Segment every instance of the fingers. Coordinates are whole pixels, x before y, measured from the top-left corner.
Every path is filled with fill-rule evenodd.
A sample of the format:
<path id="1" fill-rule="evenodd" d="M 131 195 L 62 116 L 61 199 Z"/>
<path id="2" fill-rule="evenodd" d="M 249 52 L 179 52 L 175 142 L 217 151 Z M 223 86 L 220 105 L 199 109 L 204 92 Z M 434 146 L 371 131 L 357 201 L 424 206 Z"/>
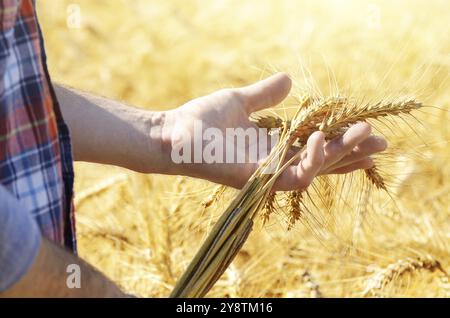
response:
<path id="1" fill-rule="evenodd" d="M 307 145 L 307 150 L 302 154 L 298 165 L 289 167 L 281 174 L 274 187 L 276 191 L 284 191 L 305 188 L 310 185 L 313 180 L 316 176 L 329 173 L 336 174 L 341 174 L 350 172 L 360 169 L 367 169 L 373 167 L 373 161 L 369 156 L 375 153 L 380 152 L 386 149 L 387 143 L 384 138 L 377 136 L 370 136 L 371 128 L 367 123 L 360 123 L 351 127 L 343 136 L 336 138 L 325 145 L 323 133 L 319 132 L 314 133 L 308 140 Z"/>
<path id="2" fill-rule="evenodd" d="M 248 86 L 236 89 L 244 96 L 246 110 L 249 114 L 256 111 L 276 105 L 286 98 L 292 86 L 292 82 L 288 75 L 284 73 L 279 73 L 270 77 Z"/>
<path id="3" fill-rule="evenodd" d="M 373 160 L 369 157 L 365 157 L 365 158 L 345 166 L 334 169 L 326 173 L 329 174 L 343 174 L 347 173 L 352 172 L 359 169 L 367 169 L 372 168 L 374 164 Z"/>
<path id="4" fill-rule="evenodd" d="M 351 127 L 341 136 L 334 139 L 327 143 L 325 147 L 325 159 L 324 170 L 338 162 L 344 157 L 350 154 L 354 148 L 368 138 L 371 132 L 371 126 L 366 123 L 358 123 Z"/>
<path id="5" fill-rule="evenodd" d="M 354 148 L 352 152 L 348 155 L 344 157 L 338 162 L 327 167 L 323 172 L 326 173 L 329 171 L 335 170 L 339 168 L 344 167 L 362 160 L 376 153 L 383 151 L 387 148 L 387 143 L 385 139 L 381 137 L 377 136 L 369 136 L 368 138 Z"/>
<path id="6" fill-rule="evenodd" d="M 303 189 L 309 186 L 309 185 L 321 170 L 324 162 L 324 145 L 325 141 L 323 132 L 315 132 L 308 138 L 307 144 L 306 157 L 296 166 L 290 166 L 281 174 L 274 186 L 276 191 L 285 191 L 295 189 Z"/>

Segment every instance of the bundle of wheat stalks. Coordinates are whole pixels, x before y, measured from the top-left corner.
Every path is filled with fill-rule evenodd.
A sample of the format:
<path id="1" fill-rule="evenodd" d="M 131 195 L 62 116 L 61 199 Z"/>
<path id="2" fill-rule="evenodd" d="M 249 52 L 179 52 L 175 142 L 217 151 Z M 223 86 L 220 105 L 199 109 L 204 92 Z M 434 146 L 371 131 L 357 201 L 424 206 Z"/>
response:
<path id="1" fill-rule="evenodd" d="M 266 159 L 255 172 L 229 205 L 216 224 L 172 292 L 171 297 L 201 297 L 205 296 L 229 265 L 237 254 L 251 232 L 255 218 L 261 210 L 265 210 L 262 216 L 266 221 L 274 209 L 275 194 L 271 190 L 278 176 L 297 159 L 302 150 L 288 160 L 287 155 L 293 145 L 301 145 L 300 150 L 305 145 L 308 138 L 312 133 L 318 130 L 322 131 L 329 140 L 342 134 L 352 125 L 358 122 L 370 120 L 378 121 L 389 116 L 398 116 L 407 114 L 423 105 L 412 98 L 404 98 L 396 100 L 373 103 L 362 103 L 343 97 L 322 98 L 306 96 L 301 101 L 297 112 L 289 121 L 276 117 L 267 116 L 254 119 L 258 126 L 275 130 L 279 133 L 279 140 Z M 302 215 L 302 204 L 303 196 L 307 190 L 289 192 L 290 214 L 289 218 L 290 228 Z M 364 171 L 366 178 L 378 188 L 387 189 L 382 176 L 378 173 L 377 168 L 373 168 Z"/>

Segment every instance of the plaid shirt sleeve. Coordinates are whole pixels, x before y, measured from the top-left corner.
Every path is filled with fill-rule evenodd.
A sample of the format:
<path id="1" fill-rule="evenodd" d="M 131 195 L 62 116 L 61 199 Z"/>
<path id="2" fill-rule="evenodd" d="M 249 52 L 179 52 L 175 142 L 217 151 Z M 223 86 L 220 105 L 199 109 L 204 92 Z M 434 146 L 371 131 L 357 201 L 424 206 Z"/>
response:
<path id="1" fill-rule="evenodd" d="M 0 292 L 5 291 L 20 279 L 28 270 L 33 263 L 38 253 L 41 240 L 41 234 L 34 219 L 23 204 L 7 191 L 4 187 L 0 186 L 0 200 L 1 204 L 0 213 Z"/>
<path id="2" fill-rule="evenodd" d="M 36 224 L 43 236 L 76 252 L 74 221 L 72 205 L 73 170 L 69 131 L 64 121 L 51 83 L 46 64 L 46 58 L 42 36 L 36 15 L 35 0 L 0 0 L 0 184 L 2 191 L 14 197 L 21 207 L 16 207 L 11 198 L 5 195 L 0 196 L 1 207 L 8 200 L 10 208 L 0 217 L 1 225 L 0 245 L 3 249 L 2 257 L 8 256 L 17 259 L 12 263 L 24 261 L 17 269 L 24 269 L 34 254 L 27 237 L 23 236 L 23 250 L 17 250 L 31 254 L 26 257 L 22 255 L 10 254 L 10 248 L 19 244 L 14 233 L 20 227 L 20 234 L 32 230 Z"/>

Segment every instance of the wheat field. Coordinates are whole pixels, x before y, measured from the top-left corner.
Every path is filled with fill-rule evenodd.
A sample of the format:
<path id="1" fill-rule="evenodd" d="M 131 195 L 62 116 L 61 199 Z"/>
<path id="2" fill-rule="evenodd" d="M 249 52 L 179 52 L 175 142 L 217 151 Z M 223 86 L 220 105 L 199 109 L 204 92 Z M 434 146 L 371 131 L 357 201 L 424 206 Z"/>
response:
<path id="1" fill-rule="evenodd" d="M 347 185 L 361 181 L 353 174 L 342 178 L 320 198 L 311 197 L 318 210 L 287 231 L 288 220 L 283 203 L 267 223 L 259 222 L 238 256 L 207 296 L 214 297 L 450 297 L 450 209 L 449 121 L 450 117 L 450 27 L 447 1 L 398 1 L 218 0 L 214 1 L 198 0 L 49 0 L 39 2 L 38 10 L 45 38 L 50 71 L 55 81 L 148 109 L 167 109 L 179 106 L 191 99 L 221 88 L 245 85 L 277 71 L 287 71 L 294 80 L 293 94 L 282 106 L 288 110 L 295 104 L 297 95 L 311 90 L 326 96 L 340 92 L 365 100 L 384 100 L 403 94 L 419 99 L 425 106 L 411 118 L 376 126 L 379 132 L 388 136 L 391 150 L 381 159 L 388 182 L 389 194 L 369 186 L 360 186 L 360 192 Z M 79 254 L 128 292 L 143 297 L 167 297 L 215 222 L 237 191 L 230 188 L 215 202 L 206 208 L 201 204 L 214 192 L 215 184 L 189 178 L 139 174 L 119 168 L 85 163 L 76 163 L 75 195 Z M 80 25 L 72 25 L 73 14 L 80 14 Z"/>

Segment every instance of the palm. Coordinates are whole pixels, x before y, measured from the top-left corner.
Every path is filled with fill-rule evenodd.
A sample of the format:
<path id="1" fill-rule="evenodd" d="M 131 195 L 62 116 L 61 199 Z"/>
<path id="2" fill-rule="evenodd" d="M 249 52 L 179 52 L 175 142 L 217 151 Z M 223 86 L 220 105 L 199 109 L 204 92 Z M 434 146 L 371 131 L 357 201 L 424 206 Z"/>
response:
<path id="1" fill-rule="evenodd" d="M 249 128 L 259 128 L 249 120 L 249 115 L 244 106 L 244 100 L 230 90 L 222 90 L 212 94 L 191 101 L 177 109 L 179 119 L 177 121 L 175 132 L 177 129 L 182 136 L 188 133 L 194 137 L 194 124 L 201 121 L 203 131 L 210 128 L 219 129 L 224 137 L 228 128 L 241 128 L 245 130 Z M 241 187 L 250 176 L 256 167 L 256 163 L 214 163 L 208 164 L 198 165 L 200 176 L 214 182 L 223 183 L 230 186 L 237 187 Z M 235 145 L 235 151 L 243 153 L 248 156 L 249 151 L 257 146 L 258 140 L 249 139 L 244 148 Z M 202 141 L 202 146 L 206 145 L 208 141 Z M 193 176 L 198 176 L 196 171 Z M 225 157 L 222 161 L 225 162 Z"/>
<path id="2" fill-rule="evenodd" d="M 232 90 L 222 90 L 209 95 L 193 100 L 184 105 L 180 108 L 186 116 L 190 116 L 191 118 L 201 120 L 204 128 L 218 128 L 225 133 L 226 128 L 230 128 L 243 127 L 241 128 L 257 127 L 249 121 L 248 114 L 245 109 L 243 99 L 238 97 Z"/>

